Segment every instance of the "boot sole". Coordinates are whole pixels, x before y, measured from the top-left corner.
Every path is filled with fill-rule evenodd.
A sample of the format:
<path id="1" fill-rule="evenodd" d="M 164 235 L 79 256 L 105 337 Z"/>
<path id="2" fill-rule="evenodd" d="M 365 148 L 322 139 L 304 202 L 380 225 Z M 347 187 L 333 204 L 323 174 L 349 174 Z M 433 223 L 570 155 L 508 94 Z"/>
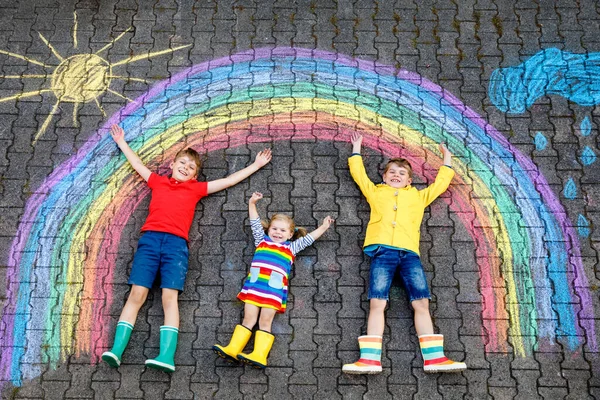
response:
<path id="1" fill-rule="evenodd" d="M 457 373 L 465 371 L 468 368 L 465 366 L 460 366 L 462 367 L 447 368 L 443 368 L 435 367 L 428 369 L 424 369 L 425 374 L 426 373 Z"/>
<path id="2" fill-rule="evenodd" d="M 146 366 L 153 369 L 157 369 L 162 371 L 165 372 L 174 372 L 175 370 L 175 366 L 169 364 L 154 360 L 146 360 L 145 363 Z"/>
<path id="3" fill-rule="evenodd" d="M 110 352 L 106 352 L 102 354 L 102 360 L 106 362 L 110 367 L 116 368 L 120 366 L 121 362 L 117 356 L 114 353 Z"/>
<path id="4" fill-rule="evenodd" d="M 244 363 L 257 369 L 265 369 L 266 367 L 266 365 L 264 365 L 250 359 L 248 359 L 242 356 L 238 356 L 238 360 Z"/>
<path id="5" fill-rule="evenodd" d="M 213 346 L 212 351 L 213 349 L 213 352 L 226 361 L 236 364 L 240 365 L 240 360 L 231 356 L 223 351 L 223 350 L 216 346 Z"/>
<path id="6" fill-rule="evenodd" d="M 376 370 L 371 369 L 367 370 L 349 369 L 342 369 L 342 372 L 348 374 L 357 375 L 361 375 L 366 374 L 371 375 L 378 374 L 382 372 L 382 369 L 374 369 Z"/>

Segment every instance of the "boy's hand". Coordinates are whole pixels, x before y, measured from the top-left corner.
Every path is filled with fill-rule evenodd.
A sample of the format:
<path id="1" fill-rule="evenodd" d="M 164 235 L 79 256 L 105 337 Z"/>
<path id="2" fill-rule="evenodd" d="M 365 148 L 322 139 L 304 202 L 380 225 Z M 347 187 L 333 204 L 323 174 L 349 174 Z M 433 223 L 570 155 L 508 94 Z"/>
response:
<path id="1" fill-rule="evenodd" d="M 259 192 L 254 192 L 251 197 L 249 201 L 250 204 L 256 204 L 259 200 L 263 198 L 263 194 Z"/>
<path id="2" fill-rule="evenodd" d="M 362 146 L 363 137 L 360 133 L 356 132 L 355 131 L 352 135 L 351 140 L 351 144 L 352 142 L 353 146 Z"/>
<path id="3" fill-rule="evenodd" d="M 442 154 L 443 157 L 443 161 L 444 165 L 451 166 L 452 164 L 452 154 L 448 149 L 444 143 L 440 143 L 439 145 L 439 149 Z"/>
<path id="4" fill-rule="evenodd" d="M 448 149 L 444 143 L 440 143 L 439 145 L 439 149 L 443 156 L 445 157 L 447 155 L 451 156 L 452 155 L 450 151 Z"/>
<path id="5" fill-rule="evenodd" d="M 332 224 L 333 224 L 335 220 L 330 216 L 326 216 L 328 217 L 325 217 L 322 223 L 322 226 L 326 228 L 324 229 L 329 229 Z"/>
<path id="6" fill-rule="evenodd" d="M 352 152 L 355 153 L 360 154 L 362 145 L 363 137 L 360 133 L 356 132 L 354 132 L 351 137 L 351 142 L 353 146 Z"/>
<path id="7" fill-rule="evenodd" d="M 272 153 L 270 149 L 264 149 L 258 153 L 255 160 L 255 164 L 260 168 L 261 168 L 271 161 L 272 157 Z"/>
<path id="8" fill-rule="evenodd" d="M 119 141 L 124 140 L 124 135 L 125 135 L 124 131 L 121 127 L 116 124 L 111 125 L 111 129 L 110 133 L 113 139 L 116 143 L 119 143 Z"/>

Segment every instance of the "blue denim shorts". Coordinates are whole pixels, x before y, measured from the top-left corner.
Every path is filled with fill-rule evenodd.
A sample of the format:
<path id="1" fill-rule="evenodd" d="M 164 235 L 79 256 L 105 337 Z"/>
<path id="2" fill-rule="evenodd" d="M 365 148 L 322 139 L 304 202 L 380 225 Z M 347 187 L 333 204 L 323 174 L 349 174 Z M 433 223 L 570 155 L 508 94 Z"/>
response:
<path id="1" fill-rule="evenodd" d="M 183 290 L 188 267 L 189 250 L 185 239 L 175 235 L 163 232 L 149 231 L 145 231 L 139 239 L 137 251 L 134 256 L 133 264 L 128 283 L 150 288 L 152 287 L 158 273 L 160 272 L 161 288 L 175 289 L 181 291 Z"/>
<path id="2" fill-rule="evenodd" d="M 426 298 L 430 300 L 431 296 L 428 286 L 426 277 L 420 259 L 419 255 L 411 251 L 389 248 L 381 246 L 372 253 L 370 269 L 370 278 L 368 299 L 378 299 L 389 300 L 389 291 L 395 274 L 398 273 L 408 294 L 409 302 Z"/>

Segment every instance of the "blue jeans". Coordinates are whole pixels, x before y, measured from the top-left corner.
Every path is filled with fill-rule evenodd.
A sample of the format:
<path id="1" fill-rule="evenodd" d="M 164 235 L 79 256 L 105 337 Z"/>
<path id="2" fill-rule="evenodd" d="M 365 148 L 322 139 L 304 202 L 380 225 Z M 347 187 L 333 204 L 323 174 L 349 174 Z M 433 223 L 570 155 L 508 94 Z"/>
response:
<path id="1" fill-rule="evenodd" d="M 151 288 L 158 273 L 160 272 L 161 284 L 161 288 L 175 289 L 183 292 L 188 266 L 189 250 L 185 239 L 175 235 L 163 232 L 147 231 L 143 233 L 138 242 L 138 247 L 134 257 L 133 264 L 128 283 L 149 288 Z"/>
<path id="2" fill-rule="evenodd" d="M 370 299 L 376 299 L 389 300 L 389 292 L 394 275 L 398 273 L 403 283 L 408 295 L 410 302 L 426 298 L 430 299 L 431 297 L 426 278 L 419 256 L 415 252 L 399 249 L 393 249 L 381 246 L 372 253 L 370 269 L 370 279 L 368 297 Z"/>

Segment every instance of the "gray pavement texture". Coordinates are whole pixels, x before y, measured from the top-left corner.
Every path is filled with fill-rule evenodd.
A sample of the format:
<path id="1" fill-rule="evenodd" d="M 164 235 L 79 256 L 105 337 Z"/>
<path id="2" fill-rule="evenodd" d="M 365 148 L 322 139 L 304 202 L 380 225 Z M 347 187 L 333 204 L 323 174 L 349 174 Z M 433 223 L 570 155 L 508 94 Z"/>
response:
<path id="1" fill-rule="evenodd" d="M 600 91 L 600 6 L 596 0 L 443 0 L 370 0 L 38 1 L 0 0 L 0 282 L 1 341 L 0 378 L 2 398 L 19 399 L 521 399 L 592 399 L 600 396 L 599 317 L 600 173 L 597 105 Z M 96 145 L 108 120 L 128 121 L 138 97 L 171 80 L 163 100 L 145 99 L 167 116 L 182 98 L 190 111 L 224 98 L 197 126 L 185 110 L 177 115 L 193 133 L 214 122 L 215 135 L 193 143 L 205 156 L 201 179 L 217 179 L 248 164 L 261 147 L 272 147 L 274 161 L 245 182 L 200 201 L 190 235 L 190 268 L 180 301 L 181 323 L 175 374 L 145 369 L 144 359 L 156 356 L 162 315 L 160 290 L 154 289 L 141 310 L 121 367 L 113 370 L 97 358 L 112 342 L 115 325 L 130 288 L 125 284 L 150 199 L 130 169 L 114 185 L 130 185 L 121 191 L 102 187 L 123 163 L 113 144 Z M 447 355 L 467 362 L 469 370 L 458 374 L 425 374 L 406 295 L 399 283 L 392 287 L 383 342 L 383 374 L 368 376 L 345 376 L 340 367 L 358 357 L 357 337 L 366 331 L 369 260 L 361 251 L 370 208 L 352 181 L 347 167 L 352 129 L 374 138 L 365 150 L 368 173 L 374 181 L 390 146 L 420 158 L 434 157 L 436 139 L 450 139 L 457 168 L 453 187 L 426 210 L 421 230 L 421 256 L 432 293 L 431 310 L 436 330 L 445 335 Z M 275 343 L 265 371 L 225 363 L 211 352 L 212 344 L 227 342 L 244 309 L 235 297 L 247 272 L 253 249 L 247 218 L 247 198 L 257 189 L 266 195 L 258 210 L 262 213 L 285 212 L 310 229 L 329 213 L 337 219 L 335 226 L 296 259 L 287 312 L 274 318 Z M 159 170 L 167 164 L 177 143 L 191 143 L 192 133 L 172 143 L 166 134 L 152 144 L 152 131 L 165 131 L 158 120 L 136 144 Z M 368 133 L 371 125 L 384 130 L 394 113 L 421 136 L 401 131 L 396 141 Z M 286 71 L 274 48 L 301 49 L 310 61 Z M 199 64 L 206 70 L 176 89 L 177 74 Z M 394 76 L 420 90 L 400 98 L 389 79 Z M 245 59 L 264 60 L 251 75 L 235 75 Z M 432 180 L 428 165 L 416 167 L 417 187 Z M 115 204 L 73 203 L 70 199 L 96 195 Z M 73 161 L 89 151 L 91 178 Z M 98 229 L 90 219 L 112 207 L 118 207 Z M 80 175 L 73 180 L 51 181 L 58 171 Z M 189 88 L 201 80 L 215 82 L 207 92 Z M 295 100 L 292 109 L 281 106 L 276 97 Z M 65 196 L 50 204 L 51 196 L 64 186 Z M 105 253 L 97 251 L 97 243 L 113 243 Z M 313 87 L 286 86 L 287 78 Z M 219 128 L 238 136 L 218 136 Z"/>

